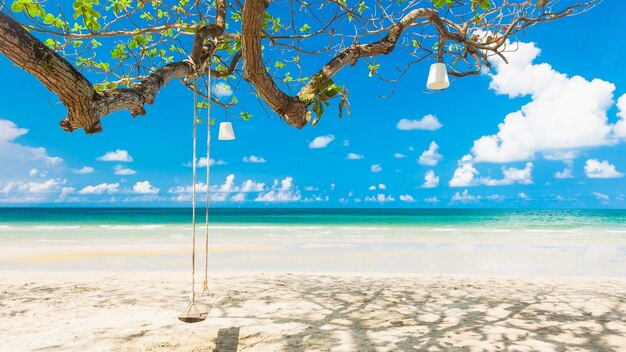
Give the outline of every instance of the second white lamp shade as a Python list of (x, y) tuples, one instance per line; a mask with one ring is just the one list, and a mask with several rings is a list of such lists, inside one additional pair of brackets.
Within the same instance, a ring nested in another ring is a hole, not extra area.
[(232, 123), (228, 122), (221, 122), (219, 128), (218, 140), (234, 140), (235, 138), (234, 129), (233, 131)]
[(427, 83), (427, 88), (433, 90), (441, 90), (449, 87), (450, 85), (449, 81), (446, 67), (444, 63), (433, 63), (430, 67)]

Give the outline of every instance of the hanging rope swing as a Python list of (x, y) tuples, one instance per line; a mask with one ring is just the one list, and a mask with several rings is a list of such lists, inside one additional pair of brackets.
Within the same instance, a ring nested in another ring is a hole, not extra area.
[[(208, 267), (209, 245), (209, 213), (210, 191), (210, 165), (211, 119), (211, 76), (209, 72), (206, 79), (207, 95), (207, 145), (206, 164), (205, 219), (205, 266), (204, 279), (202, 285), (202, 292), (200, 296), (204, 301), (203, 305), (196, 301), (195, 284), (196, 239), (196, 225), (197, 177), (197, 126), (199, 121), (197, 111), (198, 107), (197, 102), (198, 93), (197, 88), (198, 74), (195, 75), (193, 89), (194, 89), (193, 138), (193, 148), (192, 175), (193, 179), (192, 192), (192, 261), (191, 294), (189, 303), (178, 319), (186, 323), (194, 323), (204, 321), (206, 318), (215, 301), (208, 287)], [(235, 137), (232, 129), (232, 125), (226, 126), (221, 122), (218, 139), (223, 140), (233, 140)], [(197, 74), (196, 67), (190, 58), (189, 61)], [(210, 59), (207, 64), (210, 65)], [(206, 71), (210, 72), (210, 68)]]
[[(198, 78), (194, 78), (193, 111), (193, 143), (192, 176), (193, 180), (192, 189), (192, 262), (191, 285), (191, 294), (190, 301), (187, 307), (181, 314), (178, 319), (186, 323), (194, 323), (204, 321), (208, 315), (208, 310), (204, 308), (201, 312), (196, 302), (195, 283), (196, 236), (196, 227), (197, 173), (197, 126), (198, 122), (197, 109), (197, 82)], [(203, 284), (203, 289), (208, 287), (208, 216), (209, 182), (208, 184), (209, 174), (209, 150), (207, 147), (207, 173), (206, 196), (207, 200), (206, 207), (205, 225), (206, 231), (205, 235), (206, 239), (205, 254), (206, 258), (205, 273), (205, 281)], [(207, 108), (209, 114), (207, 123), (208, 127), (207, 146), (210, 146), (210, 99)], [(210, 74), (206, 89), (210, 90)]]
[[(192, 167), (193, 181), (191, 199), (191, 239), (192, 243), (191, 258), (191, 296), (187, 307), (178, 318), (181, 321), (187, 323), (196, 323), (205, 320), (214, 303), (211, 300), (200, 309), (196, 300), (196, 195), (197, 172), (198, 108), (198, 76), (196, 75), (193, 86), (193, 156)], [(206, 190), (205, 195), (206, 199), (205, 210), (205, 242), (204, 254), (205, 258), (204, 275), (204, 280), (202, 284), (202, 293), (200, 296), (206, 300), (213, 299), (209, 291), (208, 279), (209, 271), (209, 183), (211, 152), (211, 77), (209, 73), (206, 84), (207, 88), (207, 143)]]

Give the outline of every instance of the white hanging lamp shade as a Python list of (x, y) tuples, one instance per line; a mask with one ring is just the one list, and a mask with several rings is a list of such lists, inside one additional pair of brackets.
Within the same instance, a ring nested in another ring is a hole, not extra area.
[(427, 83), (427, 88), (433, 90), (442, 90), (449, 87), (450, 85), (447, 72), (446, 65), (443, 63), (433, 63), (430, 67)]
[(221, 122), (219, 128), (218, 140), (234, 140), (235, 138), (234, 129), (233, 131), (232, 123), (228, 122)]

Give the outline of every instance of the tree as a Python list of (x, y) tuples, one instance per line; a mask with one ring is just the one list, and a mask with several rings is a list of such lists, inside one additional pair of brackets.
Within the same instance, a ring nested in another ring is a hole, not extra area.
[[(222, 87), (238, 86), (242, 78), (265, 104), (289, 125), (299, 128), (318, 122), (330, 100), (336, 98), (339, 102), (339, 116), (348, 106), (347, 90), (333, 81), (333, 77), (345, 67), (365, 60), (370, 76), (379, 76), (378, 56), (392, 54), (405, 55), (397, 62), (395, 78), (380, 78), (395, 83), (415, 64), (428, 59), (446, 62), (451, 76), (460, 77), (478, 74), (495, 55), (506, 61), (503, 53), (515, 49), (515, 38), (533, 25), (579, 14), (596, 6), (599, 1), (559, 0), (317, 0), (309, 2), (302, 0), (234, 0), (193, 1), (189, 0), (75, 0), (71, 3), (36, 0), (11, 0), (11, 4), (0, 3), (0, 52), (24, 70), (32, 74), (59, 97), (68, 110), (67, 117), (59, 123), (66, 132), (83, 128), (87, 134), (102, 131), (100, 119), (116, 111), (129, 109), (133, 117), (146, 114), (145, 104), (152, 104), (161, 87), (177, 77), (190, 89), (208, 75), (223, 82)], [(236, 97), (226, 101), (211, 93), (212, 102), (228, 109), (238, 106)], [(312, 72), (309, 62), (318, 61), (318, 56), (330, 60), (320, 68)], [(250, 114), (241, 110), (240, 117), (249, 118)], [(87, 77), (100, 82), (93, 85)]]

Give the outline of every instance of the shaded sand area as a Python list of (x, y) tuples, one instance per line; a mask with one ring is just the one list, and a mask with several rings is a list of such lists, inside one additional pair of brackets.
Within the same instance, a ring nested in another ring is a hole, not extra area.
[(406, 276), (344, 274), (340, 276), (289, 274), (226, 274), (210, 278), (217, 301), (206, 322), (190, 325), (179, 322), (175, 317), (184, 307), (188, 294), (187, 273), (162, 271), (122, 273), (88, 272), (32, 272), (0, 271), (0, 349), (4, 351), (504, 351), (626, 351), (626, 279), (528, 277), (524, 278), (432, 275)]

